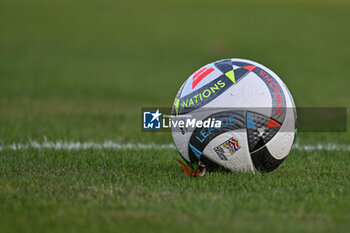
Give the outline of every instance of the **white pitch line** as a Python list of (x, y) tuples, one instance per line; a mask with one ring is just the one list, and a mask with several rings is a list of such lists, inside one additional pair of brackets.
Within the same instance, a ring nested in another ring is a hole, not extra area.
[[(129, 149), (136, 150), (176, 150), (174, 144), (156, 144), (152, 143), (148, 144), (140, 143), (121, 143), (110, 141), (105, 141), (101, 143), (95, 142), (80, 142), (58, 141), (48, 141), (44, 140), (43, 142), (31, 141), (27, 143), (15, 143), (7, 144), (0, 145), (0, 151), (7, 150), (15, 150), (41, 149), (64, 150), (87, 150), (91, 149), (96, 150), (108, 149), (115, 150), (125, 150)], [(293, 144), (293, 150), (306, 151), (343, 151), (350, 152), (350, 145), (330, 144), (317, 144), (301, 145), (298, 143)]]
[(137, 143), (138, 144), (132, 143), (121, 143), (110, 141), (105, 141), (101, 143), (95, 142), (80, 142), (58, 141), (45, 141), (43, 142), (31, 141), (27, 143), (13, 143), (6, 145), (0, 145), (0, 150), (16, 150), (37, 149), (41, 149), (64, 150), (86, 150), (90, 149), (97, 150), (107, 149), (118, 150), (132, 149), (141, 150), (146, 150), (155, 149), (162, 150), (175, 149), (175, 146), (172, 144), (152, 144), (154, 143), (149, 144)]
[(299, 143), (295, 143), (292, 149), (306, 151), (344, 151), (349, 152), (350, 150), (350, 145), (338, 144), (331, 143), (327, 144), (312, 144), (300, 145)]

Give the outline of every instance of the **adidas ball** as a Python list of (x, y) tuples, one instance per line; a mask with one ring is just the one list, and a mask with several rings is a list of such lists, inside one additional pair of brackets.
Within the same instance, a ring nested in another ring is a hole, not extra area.
[[(296, 114), (294, 101), (287, 87), (275, 73), (261, 64), (246, 59), (227, 59), (208, 64), (199, 69), (188, 78), (177, 93), (172, 110), (172, 121), (187, 120), (188, 124), (172, 124), (172, 135), (176, 146), (181, 156), (192, 169), (199, 169), (202, 173), (219, 169), (225, 169), (233, 171), (256, 172), (271, 172), (279, 166), (290, 152), (295, 137), (296, 127)], [(212, 124), (193, 124), (197, 121), (205, 122), (209, 119), (216, 122), (220, 122), (220, 126)]]

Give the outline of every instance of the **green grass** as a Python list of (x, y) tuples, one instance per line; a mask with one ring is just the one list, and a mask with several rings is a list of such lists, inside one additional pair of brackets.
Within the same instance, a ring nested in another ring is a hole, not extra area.
[(170, 232), (186, 231), (197, 232), (224, 231), (255, 232), (259, 230), (266, 232), (276, 231), (295, 232), (344, 232), (349, 230), (350, 193), (349, 178), (350, 161), (349, 154), (338, 152), (331, 154), (324, 152), (317, 153), (293, 152), (287, 160), (276, 172), (269, 174), (237, 174), (217, 173), (207, 174), (204, 178), (192, 179), (184, 175), (175, 161), (176, 155), (173, 150), (155, 151), (137, 151), (127, 150), (118, 152), (109, 150), (97, 151), (54, 152), (50, 150), (30, 150), (26, 151), (8, 151), (0, 159), (1, 176), (0, 189), (0, 198), (1, 228), (3, 232), (37, 232), (48, 230), (52, 232), (122, 232), (128, 230), (132, 232), (152, 232), (163, 230)]
[[(346, 74), (350, 59), (350, 5), (348, 1), (228, 1), (76, 1), (2, 0), (0, 4), (0, 144), (26, 143), (30, 140), (104, 141), (111, 140), (123, 143), (172, 143), (171, 135), (166, 133), (142, 133), (140, 127), (140, 109), (147, 106), (170, 106), (179, 87), (190, 74), (202, 65), (221, 58), (239, 57), (255, 60), (274, 70), (287, 84), (298, 106), (350, 107), (349, 79)], [(178, 156), (175, 150), (96, 150), (64, 151), (27, 149), (29, 150), (0, 150), (0, 232), (143, 232), (172, 231), (211, 232), (215, 231), (240, 232), (349, 232), (350, 194), (349, 175), (350, 153), (338, 151), (303, 152), (294, 150), (279, 169), (270, 174), (236, 174), (214, 173), (198, 179), (190, 179), (182, 173), (175, 160)], [(305, 133), (297, 135), (299, 144), (326, 143), (349, 144), (349, 133)]]

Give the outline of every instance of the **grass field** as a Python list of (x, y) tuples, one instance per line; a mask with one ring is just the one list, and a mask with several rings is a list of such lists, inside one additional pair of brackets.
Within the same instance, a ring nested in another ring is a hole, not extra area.
[[(350, 58), (350, 1), (236, 1), (91, 1), (23, 1), (1, 0), (0, 5), (0, 146), (0, 232), (176, 232), (350, 232), (350, 153), (349, 149), (329, 150), (294, 150), (278, 170), (268, 174), (237, 174), (213, 173), (197, 179), (186, 177), (176, 162), (177, 152), (172, 148), (157, 149), (127, 148), (121, 149), (90, 149), (68, 150), (24, 148), (15, 150), (7, 147), (13, 143), (73, 141), (102, 143), (108, 139), (118, 143), (169, 144), (173, 142), (169, 133), (142, 133), (140, 127), (140, 107), (153, 106), (170, 106), (179, 87), (190, 74), (202, 65), (218, 59), (236, 57), (251, 59), (266, 65), (282, 77), (292, 93), (297, 106), (350, 107), (350, 80), (347, 76)], [(350, 133), (299, 133), (296, 141), (301, 145), (329, 144), (349, 146)]]

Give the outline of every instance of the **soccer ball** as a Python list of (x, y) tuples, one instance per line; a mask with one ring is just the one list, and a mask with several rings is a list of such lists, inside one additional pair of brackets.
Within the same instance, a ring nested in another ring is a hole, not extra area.
[[(235, 58), (222, 60), (205, 65), (190, 76), (181, 87), (175, 99), (172, 111), (172, 121), (188, 120), (189, 124), (181, 125), (175, 123), (172, 127), (172, 135), (176, 146), (181, 156), (192, 169), (199, 169), (201, 174), (205, 172), (220, 169), (249, 172), (270, 172), (276, 169), (283, 161), (290, 151), (295, 137), (296, 127), (296, 114), (294, 101), (287, 87), (275, 73), (261, 64), (248, 60)], [(204, 121), (210, 119), (221, 123), (220, 128), (212, 124), (205, 126), (194, 123), (193, 119)]]

